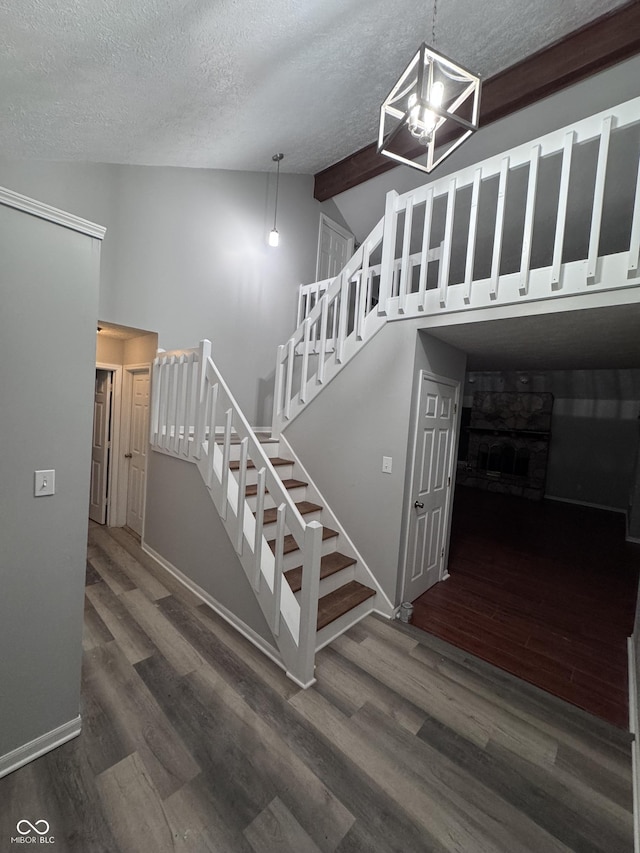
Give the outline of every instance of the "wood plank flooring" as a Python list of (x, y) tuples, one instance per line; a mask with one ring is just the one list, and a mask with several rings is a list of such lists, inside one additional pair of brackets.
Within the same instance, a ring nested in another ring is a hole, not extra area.
[(446, 582), (437, 584), (415, 601), (413, 624), (620, 727), (628, 728), (627, 637), (632, 634), (640, 560), (640, 545), (625, 542), (624, 518), (622, 514), (552, 501), (537, 502), (460, 487), (455, 492), (449, 571), (451, 576)]
[(632, 794), (629, 735), (419, 630), (370, 616), (317, 655), (317, 685), (304, 692), (224, 621), (154, 565), (128, 533), (91, 526), (88, 559), (82, 710), (82, 735), (0, 780), (0, 850), (10, 850), (18, 820), (48, 820), (58, 853), (365, 853), (632, 853)]

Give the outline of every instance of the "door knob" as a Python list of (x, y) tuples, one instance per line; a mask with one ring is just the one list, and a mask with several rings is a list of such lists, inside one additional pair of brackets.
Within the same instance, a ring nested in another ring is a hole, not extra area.
[(132, 453), (127, 453), (123, 456), (125, 456), (125, 458), (132, 458)]
[(424, 503), (417, 501), (414, 502), (414, 507), (418, 509), (420, 509), (424, 508)]

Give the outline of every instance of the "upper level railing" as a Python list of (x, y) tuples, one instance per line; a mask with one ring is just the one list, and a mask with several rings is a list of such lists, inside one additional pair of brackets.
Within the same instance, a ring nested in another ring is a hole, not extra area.
[(277, 354), (273, 428), (276, 433), (284, 427), (387, 319), (423, 316), (433, 325), (445, 314), (593, 293), (640, 285), (640, 97), (400, 195), (392, 190), (387, 195), (384, 216), (334, 281), (300, 288), (298, 328)]
[[(322, 536), (322, 526), (316, 520), (306, 523), (276, 472), (264, 448), (244, 416), (211, 358), (211, 343), (205, 339), (197, 349), (166, 352), (156, 358), (153, 365), (150, 442), (153, 449), (197, 464), (269, 625), (288, 672), (302, 686), (313, 682)], [(283, 576), (285, 539), (290, 533), (301, 551), (302, 585), (299, 602)], [(267, 497), (276, 510), (276, 529), (273, 550), (263, 533), (263, 518)], [(247, 499), (247, 470), (256, 472), (255, 515)], [(239, 468), (231, 469), (233, 444), (238, 444)]]

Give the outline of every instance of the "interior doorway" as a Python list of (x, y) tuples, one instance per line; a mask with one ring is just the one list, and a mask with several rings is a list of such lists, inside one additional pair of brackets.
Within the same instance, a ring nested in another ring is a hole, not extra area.
[(321, 212), (320, 219), (316, 275), (316, 281), (322, 281), (337, 276), (353, 253), (355, 236)]
[[(150, 378), (151, 364), (157, 352), (157, 334), (139, 329), (100, 322), (98, 328), (96, 356), (96, 399), (94, 405), (94, 434), (92, 452), (91, 490), (89, 517), (98, 523), (110, 526), (128, 526), (140, 539), (144, 532), (144, 519), (149, 421)], [(106, 412), (107, 396), (109, 404), (108, 426)]]

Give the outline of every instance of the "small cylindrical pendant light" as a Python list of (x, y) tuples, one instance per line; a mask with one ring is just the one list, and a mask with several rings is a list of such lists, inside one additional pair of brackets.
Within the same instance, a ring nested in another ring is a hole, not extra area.
[(283, 158), (283, 153), (278, 153), (273, 155), (272, 160), (277, 163), (276, 188), (274, 211), (274, 218), (273, 229), (270, 231), (268, 241), (269, 246), (276, 247), (279, 245), (279, 233), (277, 229), (277, 211), (278, 201), (279, 181), (280, 163)]

